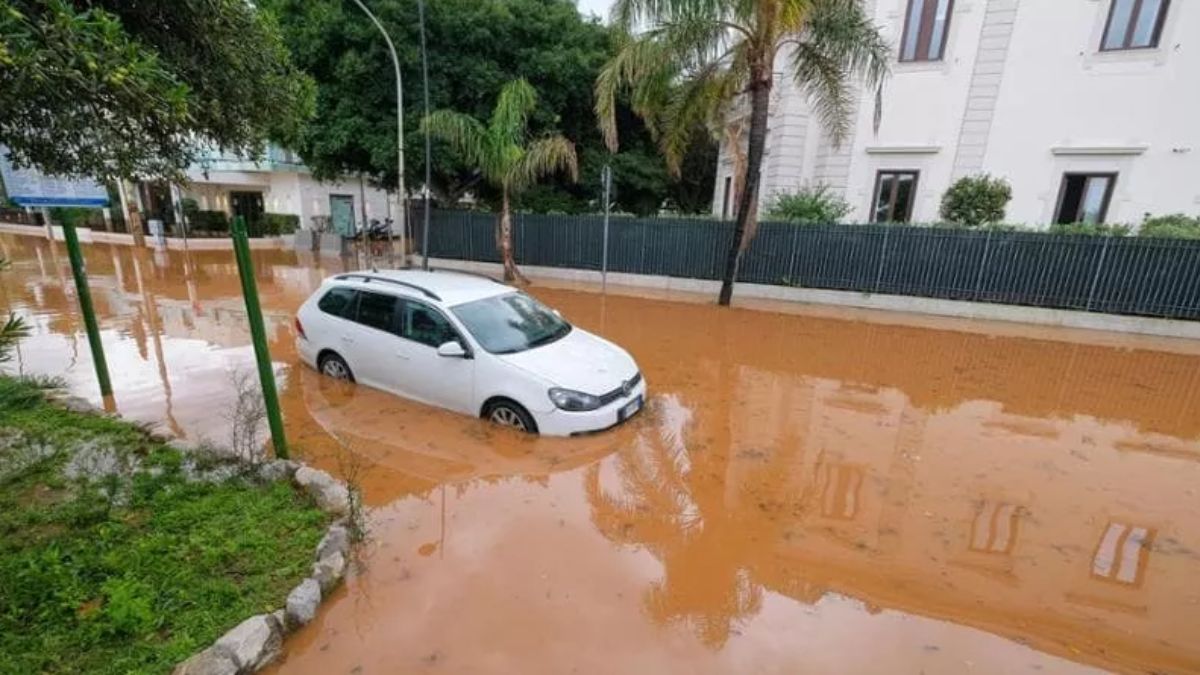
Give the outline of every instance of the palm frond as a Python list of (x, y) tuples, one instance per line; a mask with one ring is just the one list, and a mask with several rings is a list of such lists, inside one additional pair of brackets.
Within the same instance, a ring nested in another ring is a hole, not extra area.
[(671, 172), (678, 177), (682, 160), (695, 134), (702, 129), (720, 128), (725, 123), (729, 104), (745, 86), (747, 74), (745, 69), (727, 67), (719, 63), (713, 63), (708, 69), (697, 73), (677, 86), (659, 115), (661, 122), (656, 126), (661, 129), (658, 142)]
[(730, 56), (743, 50), (740, 46), (745, 40), (735, 41), (735, 34), (748, 35), (748, 29), (724, 19), (717, 5), (708, 8), (703, 2), (689, 12), (681, 8), (673, 8), (671, 16), (659, 20), (654, 26), (635, 36), (628, 33), (619, 34), (617, 52), (601, 71), (595, 86), (596, 111), (600, 129), (610, 150), (616, 151), (619, 145), (615, 121), (616, 99), (619, 92), (628, 90), (630, 108), (646, 121), (651, 133), (656, 136), (664, 130), (658, 127), (658, 113), (664, 110), (675, 97), (672, 92), (682, 83), (714, 77), (723, 68), (730, 67)]
[(524, 79), (518, 79), (508, 83), (502, 88), (488, 125), (488, 133), (495, 147), (502, 147), (506, 145), (521, 145), (525, 137), (529, 115), (537, 107), (537, 91)]
[(855, 81), (860, 80), (870, 89), (876, 88), (888, 74), (889, 46), (857, 0), (811, 0), (811, 12), (801, 33), (788, 42), (793, 44), (792, 58), (793, 75), (798, 85), (808, 93), (815, 108), (835, 143), (841, 143), (848, 130), (854, 102)]
[(756, 2), (757, 0), (731, 2), (727, 0), (616, 0), (610, 12), (610, 18), (613, 26), (631, 33), (661, 24), (690, 19), (727, 20), (732, 21), (746, 16), (746, 12), (738, 12), (739, 7)]
[(777, 23), (779, 30), (782, 34), (791, 34), (798, 33), (803, 29), (806, 22), (813, 9), (814, 0), (779, 0)]
[(484, 164), (491, 164), (488, 131), (480, 122), (473, 117), (457, 112), (441, 110), (432, 113), (422, 120), (421, 129), (447, 142), (465, 163), (477, 166), (487, 175), (489, 167)]
[(578, 162), (574, 144), (564, 137), (556, 135), (542, 138), (532, 142), (520, 157), (516, 160), (508, 174), (506, 182), (511, 190), (518, 193), (531, 185), (540, 177), (560, 171), (566, 172), (574, 182), (578, 180)]
[(619, 50), (602, 69), (595, 84), (595, 110), (601, 132), (610, 151), (616, 152), (619, 145), (616, 124), (617, 94), (625, 88), (629, 88), (630, 104), (636, 114), (644, 118), (654, 134), (652, 117), (665, 101), (672, 82), (678, 73), (678, 67), (663, 44), (650, 39), (629, 38), (621, 40)]
[(27, 336), (30, 331), (29, 326), (24, 322), (23, 318), (14, 314), (10, 314), (6, 322), (0, 326), (0, 363), (6, 362), (11, 359), (10, 351), (15, 345), (18, 340)]

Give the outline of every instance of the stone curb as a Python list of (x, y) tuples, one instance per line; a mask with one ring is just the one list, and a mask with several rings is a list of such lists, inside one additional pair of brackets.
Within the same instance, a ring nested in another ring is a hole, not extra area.
[(325, 472), (294, 461), (277, 459), (262, 463), (256, 469), (257, 476), (266, 482), (287, 480), (311, 496), (321, 509), (338, 518), (330, 526), (316, 548), (311, 573), (290, 592), (282, 609), (250, 617), (218, 639), (215, 643), (176, 666), (171, 675), (245, 675), (256, 672), (272, 662), (281, 654), (283, 638), (314, 619), (320, 604), (344, 578), (350, 551), (351, 539), (347, 517), (350, 511), (350, 499), (348, 487)]

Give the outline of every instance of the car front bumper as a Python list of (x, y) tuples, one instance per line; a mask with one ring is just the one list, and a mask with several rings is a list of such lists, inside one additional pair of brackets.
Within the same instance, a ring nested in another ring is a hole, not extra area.
[[(572, 412), (555, 409), (549, 412), (531, 412), (535, 419), (540, 435), (568, 436), (600, 431), (619, 425), (638, 414), (645, 408), (647, 388), (644, 377), (629, 395), (596, 410), (581, 412)], [(625, 417), (621, 417), (621, 411), (634, 401), (640, 399), (641, 403), (637, 411)]]

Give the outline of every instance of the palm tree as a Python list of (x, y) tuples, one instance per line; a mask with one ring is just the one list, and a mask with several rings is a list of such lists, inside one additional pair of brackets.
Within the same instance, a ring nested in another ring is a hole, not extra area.
[(517, 268), (513, 257), (511, 211), (511, 198), (533, 185), (539, 178), (560, 171), (567, 171), (573, 180), (578, 180), (578, 165), (574, 144), (560, 135), (550, 135), (531, 141), (527, 139), (528, 116), (536, 107), (537, 95), (532, 86), (522, 78), (505, 85), (501, 91), (495, 108), (486, 126), (471, 116), (449, 111), (436, 111), (424, 119), (423, 127), (450, 143), (465, 161), (476, 166), (486, 181), (502, 192), (502, 209), (497, 225), (497, 245), (504, 264), (504, 279), (527, 281)]
[(627, 88), (632, 109), (647, 121), (673, 171), (678, 172), (680, 159), (697, 125), (724, 126), (735, 103), (749, 104), (748, 143), (733, 240), (727, 258), (719, 302), (728, 306), (741, 256), (752, 238), (757, 222), (756, 208), (776, 59), (786, 60), (785, 70), (805, 92), (834, 142), (840, 143), (848, 128), (857, 97), (855, 86), (860, 79), (869, 87), (879, 87), (888, 70), (889, 48), (858, 0), (617, 0), (612, 12), (613, 23), (620, 31), (618, 50), (599, 75), (595, 86), (598, 122), (611, 151), (618, 145), (615, 115), (617, 93)]

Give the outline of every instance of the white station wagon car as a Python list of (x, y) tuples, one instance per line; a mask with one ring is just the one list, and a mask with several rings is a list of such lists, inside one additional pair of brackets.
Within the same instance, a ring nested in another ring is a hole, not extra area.
[(488, 278), (455, 272), (402, 270), (343, 273), (330, 278), (300, 307), (296, 319), (296, 348), (302, 360), (325, 375), (350, 380), (429, 404), (483, 418), (530, 433), (567, 435), (597, 431), (618, 425), (638, 413), (645, 405), (646, 385), (635, 361), (624, 349), (574, 326), (530, 296)]

